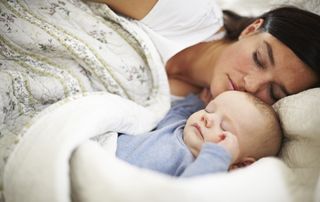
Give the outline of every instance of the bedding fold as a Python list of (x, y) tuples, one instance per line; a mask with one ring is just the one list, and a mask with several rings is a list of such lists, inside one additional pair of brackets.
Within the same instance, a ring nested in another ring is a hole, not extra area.
[[(42, 117), (47, 116), (45, 110), (51, 107), (57, 108), (78, 98), (90, 96), (92, 92), (103, 92), (118, 96), (122, 99), (130, 100), (141, 107), (149, 110), (157, 118), (151, 119), (153, 123), (164, 115), (170, 106), (168, 82), (163, 64), (156, 50), (148, 36), (133, 22), (114, 13), (105, 5), (93, 3), (86, 3), (79, 0), (68, 0), (64, 1), (54, 0), (45, 1), (39, 0), (11, 0), (9, 1), (0, 1), (0, 109), (0, 191), (6, 190), (6, 184), (3, 184), (4, 172), (9, 173), (11, 169), (22, 170), (22, 167), (9, 169), (6, 165), (20, 155), (31, 155), (32, 151), (38, 150), (30, 164), (41, 169), (39, 159), (48, 152), (48, 158), (54, 157), (54, 151), (64, 156), (64, 166), (68, 156), (77, 145), (86, 138), (107, 135), (109, 130), (88, 134), (83, 138), (69, 140), (59, 135), (64, 131), (56, 131), (56, 135), (50, 136), (50, 131), (56, 130), (55, 121), (42, 122), (41, 130), (32, 131)], [(25, 138), (34, 138), (32, 143), (26, 143)], [(25, 189), (30, 189), (28, 181), (24, 181)], [(69, 116), (55, 117), (62, 121)], [(91, 108), (104, 106), (101, 101), (99, 106), (91, 106)], [(20, 149), (25, 148), (25, 153), (19, 153)], [(57, 144), (61, 144), (60, 150), (56, 150)], [(116, 109), (121, 106), (110, 104)], [(60, 156), (56, 162), (62, 163)], [(83, 123), (77, 127), (85, 126), (87, 123)], [(38, 143), (39, 148), (32, 146)], [(47, 142), (41, 146), (42, 140)], [(151, 129), (146, 124), (145, 129)], [(69, 125), (71, 120), (64, 124)], [(55, 164), (52, 169), (57, 168)], [(50, 175), (51, 179), (56, 177)], [(21, 164), (26, 163), (25, 159)]]
[(72, 188), (74, 188), (73, 195), (74, 200), (79, 202), (102, 201), (117, 201), (121, 202), (132, 201), (136, 201), (149, 202), (147, 201), (161, 202), (165, 201), (206, 202), (216, 201), (223, 202), (255, 201), (268, 202), (277, 202), (296, 201), (288, 183), (295, 183), (293, 174), (290, 170), (281, 160), (271, 157), (261, 159), (251, 166), (245, 169), (241, 169), (228, 173), (211, 174), (192, 178), (177, 178), (133, 166), (124, 161), (115, 158), (113, 154), (106, 151), (100, 147), (97, 143), (88, 141), (80, 145), (72, 156), (70, 162)]
[[(11, 155), (6, 167), (4, 178), (4, 193), (6, 201), (28, 201), (32, 202), (41, 201), (70, 201), (70, 182), (69, 173), (72, 172), (69, 168), (69, 160), (73, 151), (84, 142), (90, 138), (108, 131), (129, 132), (135, 134), (139, 134), (150, 130), (155, 126), (162, 114), (158, 114), (129, 100), (125, 99), (113, 94), (105, 93), (93, 93), (88, 95), (74, 98), (68, 98), (49, 107), (38, 115), (35, 119), (33, 124), (26, 132), (24, 137)], [(117, 144), (112, 143), (109, 149), (115, 148)], [(162, 105), (163, 100), (159, 100), (159, 106)]]
[(170, 97), (167, 77), (160, 56), (149, 38), (134, 20), (117, 15), (105, 5), (77, 0), (9, 0), (0, 2), (0, 192), (0, 200), (23, 202), (114, 201), (239, 201), (300, 201), (295, 196), (291, 185), (297, 183), (295, 174), (280, 160), (275, 158), (264, 158), (247, 168), (228, 173), (196, 177), (191, 179), (177, 179), (153, 172), (134, 167), (114, 157), (118, 132), (137, 135), (153, 129), (170, 107)]

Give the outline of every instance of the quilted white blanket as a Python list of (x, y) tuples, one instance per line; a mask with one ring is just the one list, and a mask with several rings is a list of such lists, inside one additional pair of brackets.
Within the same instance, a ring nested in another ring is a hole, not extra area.
[[(69, 174), (77, 171), (87, 164), (79, 165), (70, 170), (69, 167), (69, 161), (73, 151), (91, 137), (111, 131), (128, 132), (135, 134), (143, 133), (153, 128), (162, 114), (151, 108), (145, 108), (131, 101), (122, 98), (116, 95), (107, 93), (98, 93), (80, 97), (66, 99), (51, 106), (42, 112), (33, 120), (33, 124), (28, 129), (17, 147), (11, 155), (6, 167), (4, 177), (4, 196), (7, 201), (28, 201), (32, 202), (39, 201), (70, 201), (70, 179)], [(109, 133), (107, 138), (109, 143), (106, 143), (109, 151), (115, 151), (117, 133)], [(78, 189), (79, 183), (71, 185), (73, 190), (86, 193), (86, 190)], [(94, 184), (88, 185), (91, 180), (99, 181), (99, 178), (92, 178), (85, 183), (86, 187), (95, 186)], [(159, 103), (154, 105), (160, 108), (165, 99), (159, 99)], [(95, 173), (98, 167), (94, 167), (89, 171)], [(107, 171), (113, 173), (118, 170), (107, 169)], [(95, 154), (90, 152), (92, 158), (96, 158)], [(102, 161), (108, 158), (100, 156)], [(89, 198), (87, 201), (96, 201)], [(103, 197), (98, 200), (105, 200)]]
[[(61, 170), (67, 171), (66, 167), (60, 166), (62, 161), (60, 154), (64, 153), (63, 162), (66, 166), (71, 151), (84, 140), (93, 137), (102, 143), (108, 131), (122, 131), (117, 127), (122, 119), (134, 120), (133, 110), (121, 103), (130, 101), (153, 115), (144, 122), (143, 131), (150, 130), (167, 111), (170, 105), (168, 84), (164, 68), (159, 56), (150, 40), (135, 23), (116, 15), (106, 6), (95, 4), (87, 4), (79, 0), (70, 0), (66, 1), (54, 0), (47, 1), (37, 0), (20, 1), (12, 0), (9, 1), (0, 1), (0, 139), (0, 192), (5, 192), (3, 197), (10, 201), (12, 196), (18, 196), (23, 189), (16, 189), (20, 186), (25, 186), (31, 188), (40, 185), (41, 189), (33, 189), (39, 192), (44, 189), (43, 179), (52, 185), (51, 181), (43, 176), (30, 174), (42, 170), (48, 170), (47, 174), (54, 179)], [(90, 103), (83, 108), (79, 106), (69, 113), (72, 118), (68, 118), (68, 114), (62, 114), (54, 119), (45, 117), (50, 115), (52, 108), (59, 108), (82, 96), (91, 97), (91, 92), (104, 92), (117, 97), (111, 98), (106, 102)], [(89, 128), (90, 121), (101, 120), (98, 113), (86, 121), (76, 121), (88, 117), (86, 113), (75, 116), (77, 112), (82, 110), (103, 112), (106, 117), (101, 123), (105, 130), (98, 130), (100, 126), (89, 132), (84, 128)], [(67, 191), (67, 184), (59, 185), (59, 190)], [(119, 119), (112, 113), (116, 111), (125, 118)], [(42, 129), (34, 131), (34, 127), (40, 122)], [(72, 137), (66, 134), (67, 127), (72, 131)], [(53, 154), (58, 155), (59, 163), (55, 162)], [(17, 185), (9, 195), (12, 184)], [(81, 132), (86, 132), (85, 136), (78, 134), (77, 129)], [(120, 113), (124, 108), (128, 113), (124, 115)], [(24, 163), (33, 169), (29, 170), (23, 166)], [(27, 152), (18, 152), (24, 147)], [(23, 174), (20, 179), (17, 170)], [(117, 128), (107, 128), (110, 124)], [(68, 179), (60, 175), (58, 179)], [(55, 191), (46, 189), (50, 192), (54, 195)], [(46, 160), (51, 163), (44, 166)], [(41, 176), (37, 182), (35, 176)], [(41, 123), (42, 117), (47, 121)], [(29, 192), (30, 196), (34, 196), (33, 192)], [(20, 161), (20, 157), (25, 160)], [(27, 201), (25, 197), (22, 201)]]

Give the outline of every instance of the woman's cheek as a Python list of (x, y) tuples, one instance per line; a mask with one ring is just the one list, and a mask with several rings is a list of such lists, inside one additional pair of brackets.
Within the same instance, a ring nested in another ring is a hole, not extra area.
[(228, 90), (227, 86), (226, 75), (227, 74), (221, 74), (221, 76), (219, 77), (215, 77), (214, 81), (213, 79), (210, 86), (210, 91), (212, 95), (212, 97), (213, 99), (223, 92)]

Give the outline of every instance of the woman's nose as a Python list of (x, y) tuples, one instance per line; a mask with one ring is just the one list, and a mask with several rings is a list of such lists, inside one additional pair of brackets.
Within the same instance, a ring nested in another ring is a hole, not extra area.
[(244, 86), (245, 91), (250, 93), (251, 94), (256, 94), (261, 90), (266, 87), (269, 82), (270, 79), (265, 75), (254, 75), (250, 76), (245, 76), (244, 78), (245, 88)]

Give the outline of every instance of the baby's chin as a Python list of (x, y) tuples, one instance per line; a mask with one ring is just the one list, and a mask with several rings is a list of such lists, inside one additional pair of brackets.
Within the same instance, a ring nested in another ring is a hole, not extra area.
[(197, 149), (188, 147), (190, 151), (194, 157), (194, 158), (198, 157), (199, 153), (199, 149), (198, 151)]
[(184, 142), (187, 147), (192, 154), (195, 158), (199, 155), (200, 151), (197, 147), (194, 146), (196, 145), (192, 145), (188, 144), (189, 143), (184, 140)]

